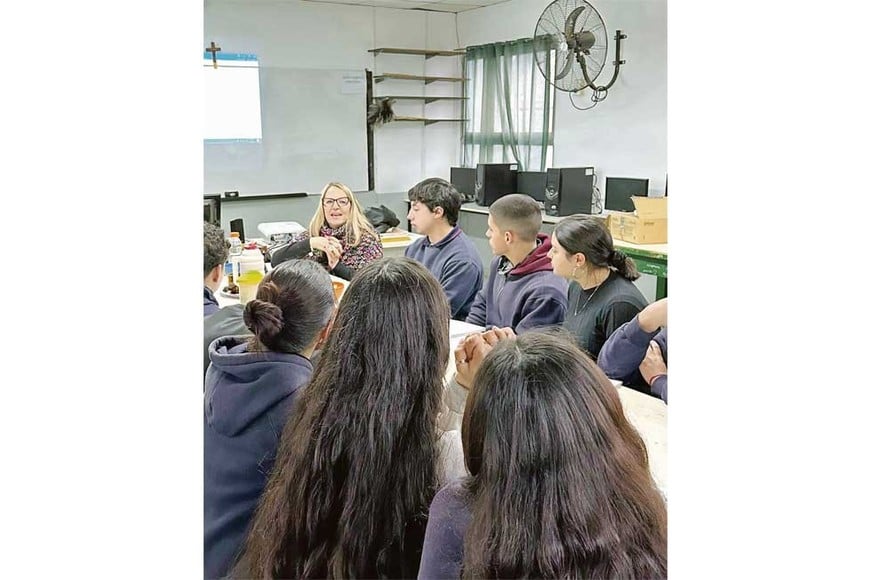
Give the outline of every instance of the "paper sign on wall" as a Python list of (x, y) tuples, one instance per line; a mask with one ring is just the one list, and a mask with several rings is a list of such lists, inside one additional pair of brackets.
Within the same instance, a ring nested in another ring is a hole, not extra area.
[(365, 92), (365, 76), (358, 74), (347, 74), (342, 75), (341, 90), (341, 94), (359, 94)]

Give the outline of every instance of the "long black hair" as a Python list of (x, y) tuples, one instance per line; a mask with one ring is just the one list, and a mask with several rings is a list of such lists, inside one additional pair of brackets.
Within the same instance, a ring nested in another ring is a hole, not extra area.
[(597, 217), (577, 215), (564, 218), (555, 226), (553, 233), (561, 246), (570, 254), (582, 253), (588, 262), (595, 266), (613, 268), (621, 276), (631, 281), (637, 280), (640, 276), (632, 259), (614, 247), (612, 236), (605, 226), (603, 220)]
[(569, 578), (659, 578), (667, 575), (667, 518), (665, 504), (651, 477), (645, 443), (624, 416), (618, 393), (600, 369), (565, 336), (542, 332), (530, 332), (495, 346), (482, 363), (467, 402), (462, 429), (463, 447), (470, 476), (465, 482), (472, 516), (464, 539), (463, 577), (510, 578), (522, 577)]
[(389, 577), (416, 577), (429, 505), (437, 489), (436, 466), (438, 459), (436, 421), (449, 352), (449, 305), (440, 284), (423, 266), (407, 258), (383, 258), (360, 269), (343, 295), (333, 327), (309, 384), (298, 402), (283, 432), (275, 467), (255, 515), (242, 563), (241, 575), (260, 578)]

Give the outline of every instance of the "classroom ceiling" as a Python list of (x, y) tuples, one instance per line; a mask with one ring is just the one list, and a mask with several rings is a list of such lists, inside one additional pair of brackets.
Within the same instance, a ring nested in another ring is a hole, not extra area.
[(442, 12), (457, 13), (501, 3), (509, 0), (303, 0), (310, 2), (355, 5), (404, 9), (425, 10)]

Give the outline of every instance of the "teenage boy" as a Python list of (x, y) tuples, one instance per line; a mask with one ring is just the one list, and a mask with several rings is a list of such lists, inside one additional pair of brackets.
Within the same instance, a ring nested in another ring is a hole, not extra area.
[(204, 242), (204, 317), (216, 313), (220, 308), (214, 294), (219, 290), (224, 274), (224, 264), (228, 256), (228, 250), (221, 228), (205, 221), (203, 226)]
[(475, 296), (482, 287), (483, 277), (483, 266), (482, 261), (473, 243), (457, 225), (461, 196), (452, 184), (441, 178), (430, 178), (422, 181), (409, 190), (410, 210), (407, 217), (414, 229), (423, 236), (406, 248), (405, 256), (419, 261), (438, 279), (448, 298), (452, 319), (465, 320)]
[(540, 207), (534, 199), (524, 194), (510, 194), (496, 200), (489, 208), (488, 228), (486, 234), (494, 256), (490, 266), (490, 275), (485, 285), (477, 295), (465, 322), (483, 326), (510, 327), (518, 334), (537, 327), (559, 325), (563, 322), (567, 307), (567, 281), (554, 273), (548, 254), (551, 244), (549, 236), (539, 233), (542, 220)]

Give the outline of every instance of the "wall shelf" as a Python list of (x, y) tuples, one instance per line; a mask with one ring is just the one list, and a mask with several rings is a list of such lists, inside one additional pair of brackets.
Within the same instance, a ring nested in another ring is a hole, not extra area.
[(445, 96), (404, 96), (391, 95), (387, 96), (380, 96), (375, 98), (382, 99), (411, 100), (422, 100), (426, 104), (440, 100), (451, 100), (456, 101), (467, 100), (467, 97)]
[(437, 56), (461, 56), (465, 54), (463, 50), (435, 50), (415, 49), (393, 48), (375, 48), (368, 51), (376, 56), (379, 54), (399, 54), (424, 56), (428, 59)]
[(403, 116), (394, 116), (392, 121), (419, 122), (423, 122), (424, 126), (440, 122), (465, 122), (465, 119), (433, 119), (421, 117)]
[(458, 77), (448, 77), (428, 76), (393, 73), (384, 73), (373, 77), (375, 82), (378, 83), (384, 80), (392, 79), (393, 80), (401, 80), (424, 81), (426, 85), (435, 82), (463, 82), (465, 79)]

